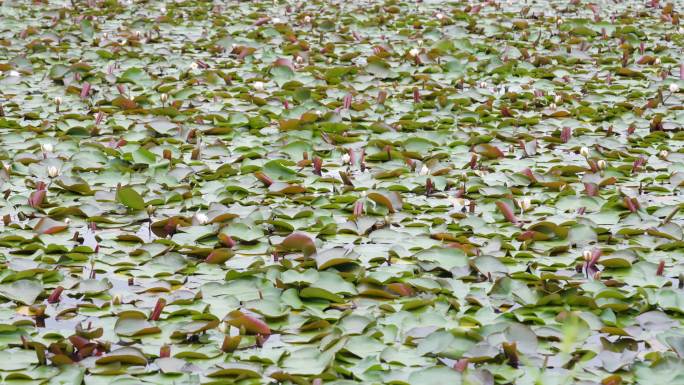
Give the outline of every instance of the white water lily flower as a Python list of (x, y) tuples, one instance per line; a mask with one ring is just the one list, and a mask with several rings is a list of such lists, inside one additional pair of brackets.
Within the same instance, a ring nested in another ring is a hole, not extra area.
[(260, 81), (257, 81), (253, 83), (253, 88), (258, 91), (263, 91), (264, 89), (264, 83)]
[(346, 153), (341, 156), (341, 158), (342, 164), (346, 164), (350, 162), (351, 158), (349, 154), (347, 153)]
[(673, 83), (669, 85), (669, 90), (671, 93), (675, 93), (679, 92), (680, 88), (677, 83)]
[(20, 73), (18, 71), (14, 70), (10, 70), (8, 73), (8, 76), (20, 76)]
[(44, 153), (51, 153), (53, 150), (54, 149), (52, 144), (48, 143), (46, 143), (40, 145), (41, 151)]
[(425, 165), (423, 165), (420, 170), (418, 174), (424, 176), (429, 174), (430, 172), (429, 168)]
[(54, 98), (54, 103), (59, 106), (60, 105), (62, 104), (62, 98), (58, 96)]
[(663, 159), (667, 158), (667, 157), (669, 154), (670, 153), (666, 150), (661, 150), (659, 153), (659, 157)]
[(521, 198), (523, 199), (518, 200), (518, 204), (521, 209), (521, 212), (524, 212), (530, 209), (532, 204), (531, 203), (531, 199), (528, 197)]
[(417, 56), (420, 52), (421, 51), (417, 48), (413, 48), (409, 51), (409, 55), (413, 56), (413, 57)]
[(208, 218), (206, 214), (202, 213), (196, 213), (194, 217), (195, 221), (199, 224), (202, 225), (207, 223), (208, 222)]
[(597, 168), (598, 166), (599, 170), (603, 170), (606, 169), (607, 165), (607, 162), (605, 160), (601, 159), (597, 161)]
[(54, 178), (60, 175), (60, 171), (57, 167), (53, 166), (49, 166), (47, 170), (48, 174), (49, 177)]
[(190, 69), (194, 71), (195, 70), (198, 68), (198, 64), (196, 62), (192, 62), (190, 65)]

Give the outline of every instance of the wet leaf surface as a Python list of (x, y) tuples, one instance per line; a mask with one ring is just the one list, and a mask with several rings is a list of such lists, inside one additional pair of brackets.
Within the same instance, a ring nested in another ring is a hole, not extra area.
[(662, 0), (609, 2), (567, 1), (263, 1), (239, 2), (106, 0), (34, 1), (0, 1), (0, 379), (6, 384), (426, 384), (681, 384), (684, 349), (684, 214), (681, 190), (684, 180), (684, 73), (682, 3)]

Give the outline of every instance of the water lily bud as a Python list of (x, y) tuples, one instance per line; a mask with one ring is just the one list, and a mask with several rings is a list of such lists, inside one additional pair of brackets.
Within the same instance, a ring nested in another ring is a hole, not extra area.
[(483, 81), (484, 82), (480, 82), (479, 85), (480, 88), (487, 88), (487, 83)]
[(656, 58), (654, 61), (654, 65), (659, 65), (661, 63), (661, 59), (660, 58)]
[(440, 13), (438, 13), (434, 16), (439, 20), (442, 20), (444, 18), (444, 14)]
[(557, 107), (556, 103), (552, 103), (549, 105), (550, 109), (556, 109)]
[(253, 83), (253, 88), (258, 91), (263, 91), (264, 89), (264, 83), (260, 81), (257, 81)]
[(671, 93), (675, 93), (679, 92), (680, 88), (677, 83), (673, 83), (669, 85), (669, 90)]
[(602, 159), (601, 159), (597, 161), (597, 166), (599, 170), (604, 170), (606, 169), (607, 165), (606, 161)]
[(197, 212), (194, 216), (194, 221), (198, 223), (196, 224), (202, 225), (206, 224), (208, 222), (208, 218), (206, 214)]
[(411, 56), (415, 56), (414, 57), (418, 55), (420, 52), (420, 50), (416, 48), (412, 48), (409, 52), (410, 57)]
[(58, 106), (60, 106), (62, 103), (62, 98), (58, 96), (54, 98), (54, 103)]
[(54, 166), (49, 166), (47, 171), (50, 178), (54, 178), (58, 176), (59, 176), (60, 172), (58, 168)]
[(661, 150), (659, 153), (659, 157), (663, 159), (666, 159), (668, 157), (669, 153), (667, 150)]
[(580, 155), (581, 155), (586, 158), (589, 156), (589, 149), (586, 147), (581, 147), (580, 151)]
[(112, 299), (112, 304), (116, 306), (121, 304), (121, 295), (119, 294), (115, 294)]
[(147, 214), (150, 216), (156, 211), (156, 206), (150, 205), (148, 205), (146, 209)]
[(194, 70), (193, 71), (197, 69), (198, 68), (198, 64), (196, 62), (192, 62), (190, 65), (190, 70)]
[(307, 24), (311, 22), (311, 17), (307, 15), (308, 16), (305, 16), (303, 21), (305, 22), (303, 23), (307, 23)]
[(341, 156), (341, 158), (342, 164), (346, 164), (350, 163), (351, 157), (348, 153), (346, 153)]
[(44, 153), (51, 153), (53, 150), (53, 145), (49, 143), (45, 143), (40, 145), (41, 151)]
[(583, 259), (588, 262), (592, 259), (592, 252), (589, 250), (585, 250), (583, 253)]
[(559, 102), (560, 104), (563, 100), (562, 96), (558, 95), (556, 95), (554, 99), (555, 103), (559, 104)]
[(166, 103), (168, 99), (168, 94), (164, 93), (163, 93), (160, 95), (160, 99), (162, 103)]

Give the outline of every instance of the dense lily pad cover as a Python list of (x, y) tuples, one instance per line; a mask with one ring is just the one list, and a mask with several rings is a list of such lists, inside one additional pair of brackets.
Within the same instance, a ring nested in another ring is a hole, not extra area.
[(684, 198), (681, 187), (684, 182), (684, 30), (680, 25), (683, 3), (663, 0), (597, 1), (576, 0), (498, 1), (141, 1), (94, 0), (48, 1), (0, 0), (0, 376), (2, 384), (412, 384), (684, 384)]

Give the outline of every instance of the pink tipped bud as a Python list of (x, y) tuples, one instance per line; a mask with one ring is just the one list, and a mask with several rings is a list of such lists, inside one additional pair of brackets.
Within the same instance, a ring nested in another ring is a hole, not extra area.
[(120, 84), (117, 84), (116, 87), (120, 95), (124, 95), (126, 94), (126, 90), (124, 85)]
[(680, 64), (679, 76), (680, 80), (684, 80), (684, 63)]
[(462, 358), (464, 359), (460, 359), (454, 363), (453, 367), (457, 372), (462, 373), (467, 369), (469, 362), (470, 361), (466, 358)]
[(96, 126), (100, 124), (103, 120), (105, 116), (105, 114), (101, 111), (99, 111), (96, 115), (95, 124)]
[(346, 109), (350, 109), (352, 105), (352, 97), (351, 92), (344, 97), (343, 104), (343, 108)]
[(420, 92), (418, 88), (416, 87), (414, 87), (413, 90), (413, 97), (414, 103), (419, 103), (421, 100)]
[(567, 143), (570, 139), (572, 136), (572, 130), (570, 127), (564, 126), (561, 131), (560, 138), (563, 143)]
[(61, 292), (62, 293), (64, 289), (62, 286), (59, 286), (55, 288), (54, 289), (50, 295), (47, 300), (47, 302), (51, 304), (56, 303), (60, 301)]
[(84, 99), (88, 98), (89, 95), (91, 90), (91, 86), (90, 83), (86, 82), (84, 82), (80, 95), (81, 100), (82, 99)]
[(656, 276), (663, 276), (664, 272), (665, 265), (665, 261), (663, 260), (662, 259), (659, 263), (659, 264), (656, 271)]
[(313, 158), (313, 163), (312, 161), (314, 172), (313, 170), (314, 174), (321, 176), (322, 174), (322, 159), (319, 157), (317, 156)]
[(361, 217), (359, 216), (363, 215), (364, 209), (364, 204), (362, 200), (357, 200), (354, 205), (353, 211), (353, 215), (356, 217)]

